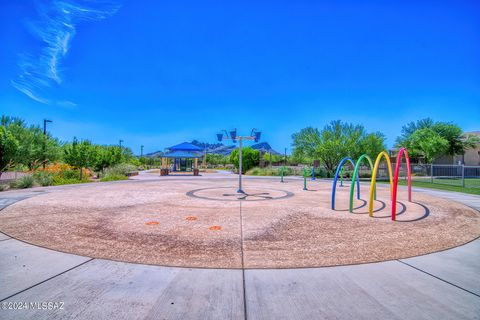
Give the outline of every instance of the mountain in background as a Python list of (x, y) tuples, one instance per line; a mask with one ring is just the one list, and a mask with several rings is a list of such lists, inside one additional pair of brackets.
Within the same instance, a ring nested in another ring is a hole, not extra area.
[(211, 150), (224, 146), (222, 143), (212, 143), (214, 144), (209, 143), (201, 142), (197, 140), (192, 140), (190, 143), (199, 147), (200, 147), (205, 150), (205, 146), (207, 150), (208, 153), (208, 150)]

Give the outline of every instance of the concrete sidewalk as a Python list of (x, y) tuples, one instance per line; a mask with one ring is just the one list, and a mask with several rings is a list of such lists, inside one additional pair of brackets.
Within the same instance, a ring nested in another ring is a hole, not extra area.
[[(378, 263), (324, 268), (244, 270), (177, 268), (134, 264), (96, 259), (57, 252), (24, 243), (0, 233), (0, 319), (228, 319), (480, 319), (480, 239), (450, 250), (412, 258)], [(475, 196), (421, 189), (416, 191), (425, 192), (464, 203), (480, 210), (480, 198)], [(34, 195), (32, 193), (17, 195), (9, 193), (9, 199), (0, 201), (4, 205)], [(58, 303), (55, 310), (42, 309), (42, 302)]]

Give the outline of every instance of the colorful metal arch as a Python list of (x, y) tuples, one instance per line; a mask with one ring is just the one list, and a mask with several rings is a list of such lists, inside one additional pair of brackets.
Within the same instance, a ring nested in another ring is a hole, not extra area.
[(392, 220), (395, 221), (396, 219), (396, 204), (399, 172), (401, 164), (402, 155), (406, 155), (405, 156), (407, 167), (408, 190), (408, 201), (411, 202), (411, 172), (410, 161), (407, 149), (402, 147), (399, 151), (397, 157), (396, 161), (395, 172), (393, 180), (392, 205)]
[[(336, 186), (338, 178), (340, 171), (343, 166), (347, 161), (351, 163), (354, 168), (355, 166), (354, 160), (349, 157), (345, 157), (340, 161), (336, 171), (333, 183), (332, 190), (332, 203), (331, 201), (332, 210), (335, 210), (335, 196)], [(360, 186), (358, 178), (357, 181), (357, 198), (360, 199)]]
[(376, 178), (380, 161), (382, 158), (382, 156), (386, 158), (388, 170), (390, 186), (391, 198), (393, 198), (393, 186), (392, 169), (390, 159), (387, 152), (383, 151), (378, 154), (378, 155), (375, 162), (374, 167), (372, 171), (371, 183), (369, 197), (369, 216), (373, 218), (373, 206), (374, 194), (374, 190), (376, 190)]
[[(369, 164), (370, 164), (370, 168), (373, 172), (373, 167), (374, 167), (371, 159), (367, 154), (363, 154), (357, 161), (354, 170), (352, 177), (352, 182), (350, 188), (350, 189), (349, 212), (353, 212), (353, 201), (355, 185), (355, 181), (358, 180), (358, 170), (363, 159), (367, 159)], [(375, 185), (374, 195), (374, 199), (376, 199), (376, 187)]]

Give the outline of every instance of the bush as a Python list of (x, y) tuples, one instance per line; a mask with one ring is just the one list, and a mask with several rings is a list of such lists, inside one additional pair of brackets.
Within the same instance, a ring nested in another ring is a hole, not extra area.
[(53, 185), (60, 185), (71, 184), (86, 183), (91, 181), (85, 178), (81, 180), (78, 178), (78, 174), (75, 178), (65, 178), (59, 175), (55, 175), (54, 177), (53, 175)]
[(99, 180), (103, 182), (110, 181), (127, 180), (128, 180), (128, 177), (124, 175), (118, 174), (107, 174), (102, 178)]
[[(283, 169), (283, 175), (285, 176), (290, 175), (294, 175), (295, 173), (294, 169), (289, 167), (271, 168), (263, 168), (255, 167), (246, 172), (247, 175), (262, 176), (281, 176)], [(303, 175), (303, 170), (302, 173)]]
[(4, 184), (0, 184), (0, 192), (4, 191), (8, 189), (8, 186)]
[(53, 174), (49, 172), (43, 171), (36, 171), (33, 176), (36, 182), (40, 184), (42, 186), (51, 186), (53, 183)]
[[(251, 169), (259, 164), (259, 151), (251, 148), (252, 147), (245, 147), (247, 148), (242, 148), (242, 173), (244, 173)], [(230, 155), (230, 162), (234, 164), (235, 168), (238, 169), (239, 167), (239, 149), (237, 148), (238, 149), (234, 149)]]
[(32, 175), (26, 175), (12, 182), (11, 187), (16, 188), (22, 188), (20, 189), (30, 188), (32, 187), (34, 183), (34, 179)]
[(316, 167), (314, 171), (315, 171), (315, 177), (322, 178), (327, 178), (328, 176), (327, 170), (325, 168), (321, 167)]
[(137, 167), (135, 165), (128, 163), (121, 163), (123, 164), (118, 164), (114, 166), (110, 167), (105, 170), (105, 177), (109, 175), (119, 176), (120, 175), (127, 176), (128, 173), (133, 171), (137, 171)]
[(79, 179), (79, 171), (75, 170), (67, 170), (60, 172), (58, 175), (58, 177), (69, 180), (74, 179)]

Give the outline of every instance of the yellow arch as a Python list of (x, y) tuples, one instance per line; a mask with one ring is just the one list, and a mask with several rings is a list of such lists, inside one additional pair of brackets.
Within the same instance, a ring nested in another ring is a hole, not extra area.
[(391, 197), (392, 197), (393, 191), (393, 186), (392, 169), (390, 159), (388, 153), (384, 151), (383, 151), (378, 154), (378, 155), (375, 162), (374, 167), (372, 171), (371, 183), (369, 197), (369, 216), (373, 218), (373, 208), (374, 192), (376, 184), (376, 178), (378, 170), (379, 165), (382, 158), (382, 156), (386, 158), (389, 176), (390, 188)]

